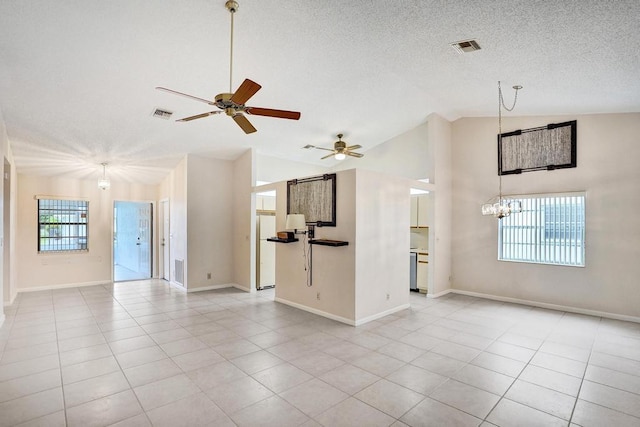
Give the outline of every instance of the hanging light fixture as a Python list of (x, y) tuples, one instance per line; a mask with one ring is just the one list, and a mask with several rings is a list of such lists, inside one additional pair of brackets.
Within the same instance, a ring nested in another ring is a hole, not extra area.
[[(512, 213), (517, 213), (522, 212), (522, 206), (521, 201), (518, 200), (504, 199), (502, 195), (502, 175), (499, 174), (499, 195), (493, 198), (486, 203), (482, 205), (482, 215), (491, 215), (496, 218), (501, 219), (508, 216)], [(499, 146), (501, 146), (502, 140), (502, 108), (510, 112), (514, 109), (517, 101), (518, 91), (523, 87), (520, 85), (514, 85), (515, 95), (513, 105), (509, 108), (505, 106), (501, 88), (500, 80), (498, 82), (498, 96), (499, 100), (498, 104), (499, 108), (498, 121), (498, 139)]]
[(98, 181), (98, 187), (103, 190), (109, 189), (110, 187), (110, 181), (106, 176), (106, 169), (107, 163), (102, 162), (104, 163), (101, 163), (103, 169), (103, 173), (101, 178)]

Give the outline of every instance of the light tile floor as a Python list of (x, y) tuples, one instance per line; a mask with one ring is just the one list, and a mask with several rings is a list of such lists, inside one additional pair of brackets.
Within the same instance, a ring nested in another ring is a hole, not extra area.
[(411, 308), (355, 328), (273, 302), (273, 289), (251, 294), (232, 289), (186, 294), (155, 280), (20, 294), (14, 304), (6, 309), (6, 320), (0, 331), (0, 425), (91, 426), (207, 425), (216, 426), (534, 426), (640, 426), (640, 324), (560, 312), (455, 295), (432, 300), (415, 293), (410, 294)]

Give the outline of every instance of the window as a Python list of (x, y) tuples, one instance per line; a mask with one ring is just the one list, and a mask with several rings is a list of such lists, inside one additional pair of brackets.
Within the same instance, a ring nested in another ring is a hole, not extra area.
[(522, 201), (523, 212), (514, 214), (500, 220), (498, 232), (498, 260), (574, 266), (585, 266), (585, 246), (584, 242), (585, 228), (585, 193), (571, 193), (570, 194), (525, 196), (518, 199)]
[(38, 199), (38, 252), (79, 251), (84, 251), (88, 250), (88, 236), (87, 232), (88, 224), (88, 201), (49, 199)]

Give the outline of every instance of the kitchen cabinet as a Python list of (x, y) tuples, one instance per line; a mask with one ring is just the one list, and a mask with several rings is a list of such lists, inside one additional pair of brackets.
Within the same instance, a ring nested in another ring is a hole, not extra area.
[(274, 196), (256, 195), (256, 211), (275, 211), (276, 207), (276, 201)]
[(416, 278), (417, 286), (418, 290), (422, 293), (428, 293), (428, 253), (424, 252), (417, 252), (417, 265)]
[(429, 195), (415, 195), (411, 197), (410, 224), (411, 227), (428, 227), (428, 209)]

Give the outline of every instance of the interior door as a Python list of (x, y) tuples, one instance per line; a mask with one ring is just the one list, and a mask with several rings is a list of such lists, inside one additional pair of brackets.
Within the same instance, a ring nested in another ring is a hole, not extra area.
[(169, 201), (163, 201), (162, 204), (162, 235), (161, 246), (163, 263), (162, 276), (164, 280), (170, 281), (170, 246), (169, 242), (170, 236), (170, 220)]
[(114, 281), (139, 280), (151, 278), (152, 211), (152, 203), (114, 201), (114, 208)]

